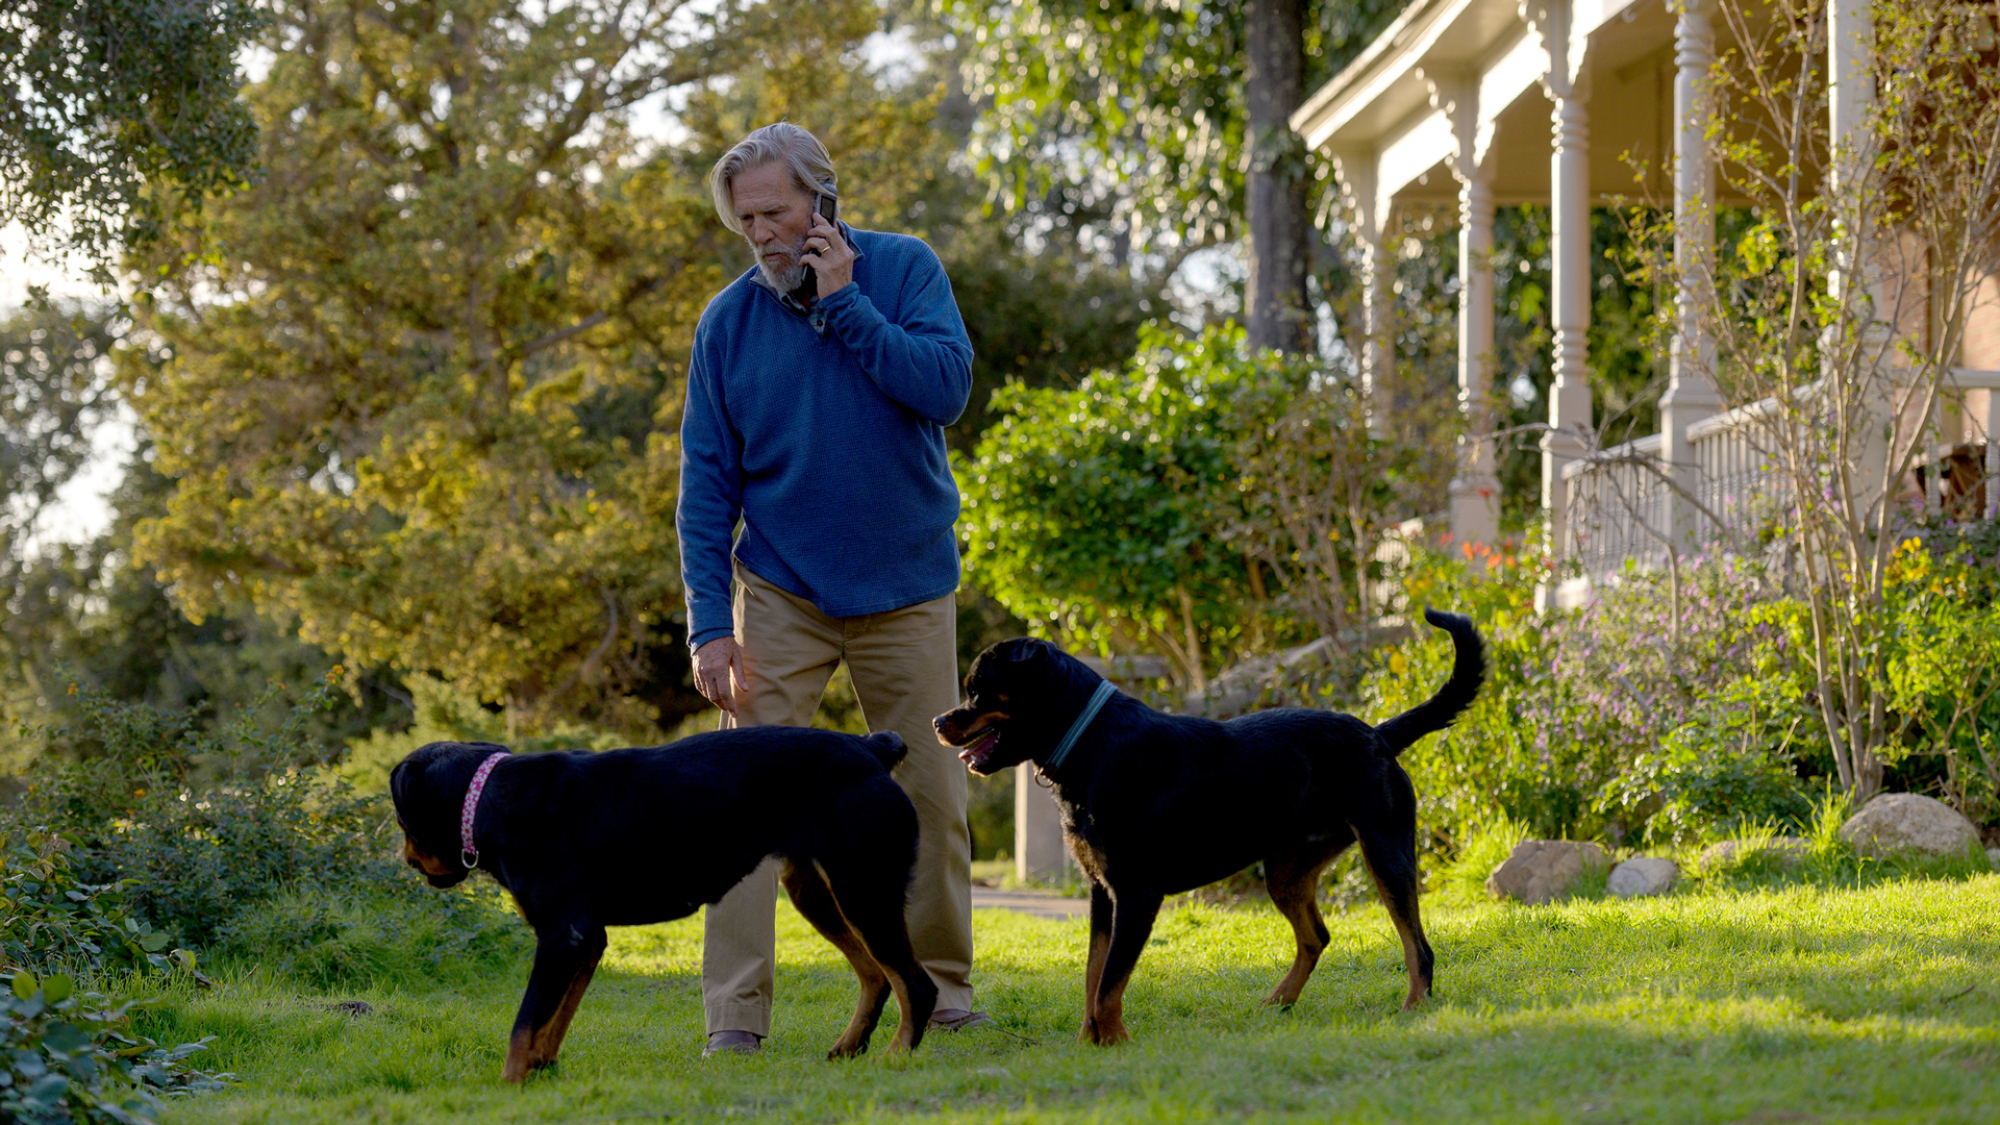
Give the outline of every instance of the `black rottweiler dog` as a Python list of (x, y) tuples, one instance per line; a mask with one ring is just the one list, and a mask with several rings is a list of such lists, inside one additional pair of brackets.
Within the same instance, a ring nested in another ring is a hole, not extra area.
[(1224, 722), (1162, 714), (1114, 690), (1096, 673), (1047, 642), (1019, 638), (995, 645), (976, 658), (966, 679), (968, 702), (934, 720), (939, 737), (979, 776), (1025, 762), (1034, 763), (1052, 782), (1070, 849), (1091, 884), (1091, 926), (1082, 1039), (1104, 1045), (1123, 1041), (1122, 994), (1166, 895), (1197, 889), (1262, 859), (1270, 897), (1295, 930), (1297, 958), (1265, 1002), (1289, 1006), (1297, 1000), (1329, 938), (1315, 900), (1318, 875), (1356, 840), (1402, 940), (1409, 981), (1406, 1010), (1429, 995), (1434, 958), (1419, 919), (1414, 790), (1395, 757), (1422, 736), (1446, 728), (1473, 701), (1484, 678), (1483, 642), (1469, 618), (1427, 610), (1426, 619), (1455, 639), (1455, 663), (1449, 681), (1428, 701), (1373, 728), (1353, 716), (1303, 709), (1266, 710)]
[[(436, 887), (454, 886), (477, 865), (511, 892), (538, 939), (531, 974), (512, 1033), (503, 1076), (512, 1082), (552, 1062), (606, 944), (605, 926), (645, 924), (681, 918), (719, 899), (769, 855), (784, 858), (783, 882), (795, 907), (848, 958), (862, 985), (857, 1010), (828, 1057), (852, 1056), (865, 1050), (892, 988), (902, 1013), (891, 1049), (916, 1048), (936, 1004), (936, 987), (912, 954), (903, 914), (919, 834), (915, 809), (889, 772), (907, 750), (894, 732), (857, 736), (800, 728), (758, 727), (699, 734), (663, 747), (509, 755), (497, 759), (472, 803), (465, 800), (486, 761), (506, 748), (484, 743), (431, 743), (396, 765), (389, 781), (409, 861)], [(461, 839), (462, 816), (470, 828), (470, 852)]]

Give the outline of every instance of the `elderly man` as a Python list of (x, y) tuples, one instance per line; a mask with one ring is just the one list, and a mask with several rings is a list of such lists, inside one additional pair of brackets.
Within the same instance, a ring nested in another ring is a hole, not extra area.
[[(964, 769), (932, 733), (930, 719), (956, 704), (957, 487), (949, 469), (943, 431), (965, 409), (970, 389), (971, 345), (940, 262), (921, 240), (830, 223), (815, 209), (816, 198), (834, 196), (835, 173), (825, 147), (806, 130), (783, 122), (756, 130), (728, 151), (709, 174), (715, 205), (724, 225), (747, 238), (758, 263), (710, 301), (697, 326), (688, 377), (678, 524), (696, 688), (724, 711), (723, 725), (809, 725), (833, 669), (844, 660), (870, 728), (900, 732), (911, 751), (896, 775), (918, 810), (921, 838), (907, 916), (914, 950), (940, 989), (932, 1026), (954, 1029), (988, 1021), (972, 1009), (969, 858)], [(774, 981), (775, 863), (769, 860), (706, 913), (703, 989), (709, 1052), (754, 1052), (769, 1034)]]

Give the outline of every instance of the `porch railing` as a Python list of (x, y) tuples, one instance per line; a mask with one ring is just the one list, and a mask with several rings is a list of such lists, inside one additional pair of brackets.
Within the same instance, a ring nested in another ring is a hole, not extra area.
[[(1562, 476), (1567, 495), (1568, 528), (1563, 555), (1578, 562), (1593, 581), (1615, 571), (1630, 557), (1650, 562), (1663, 557), (1669, 521), (1669, 487), (1661, 478), (1661, 437), (1655, 433), (1565, 465)], [(1762, 420), (1778, 407), (1775, 399), (1766, 399), (1707, 418), (1687, 428), (1694, 463), (1693, 543), (1753, 535), (1782, 505), (1790, 483), (1777, 462)], [(1939, 424), (1962, 437), (1930, 446), (1919, 459), (1911, 486), (1921, 489), (1928, 509), (1990, 519), (2000, 517), (2000, 441), (1987, 438), (2000, 433), (2000, 370), (1956, 368)], [(1967, 392), (1986, 391), (1977, 404)]]

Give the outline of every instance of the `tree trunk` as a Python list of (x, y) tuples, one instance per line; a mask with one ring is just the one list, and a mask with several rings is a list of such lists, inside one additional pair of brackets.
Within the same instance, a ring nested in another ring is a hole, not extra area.
[(1307, 198), (1308, 167), (1303, 142), (1289, 126), (1289, 117), (1303, 100), (1305, 3), (1301, 0), (1246, 0), (1247, 57), (1246, 86), (1248, 136), (1246, 198), (1248, 268), (1244, 316), (1250, 346), (1303, 353), (1315, 351), (1316, 325), (1308, 291), (1314, 233)]

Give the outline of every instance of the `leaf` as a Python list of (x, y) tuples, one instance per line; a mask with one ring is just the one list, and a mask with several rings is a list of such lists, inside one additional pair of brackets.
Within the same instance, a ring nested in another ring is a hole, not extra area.
[(52, 975), (42, 980), (42, 989), (48, 1002), (53, 1003), (61, 1003), (73, 994), (75, 985), (73, 978), (65, 975)]
[(66, 1053), (72, 1053), (90, 1046), (91, 1040), (89, 1036), (72, 1024), (65, 1022), (58, 1022), (48, 1027), (43, 1036), (43, 1046)]
[(70, 1082), (65, 1075), (50, 1073), (40, 1076), (28, 1089), (25, 1095), (29, 1098), (47, 1103), (52, 1105), (69, 1090)]
[(12, 980), (12, 989), (15, 995), (24, 1001), (34, 996), (39, 987), (39, 981), (33, 973), (24, 969), (17, 971)]
[(170, 943), (170, 939), (165, 933), (153, 932), (141, 939), (139, 944), (147, 953), (156, 953), (166, 948)]

